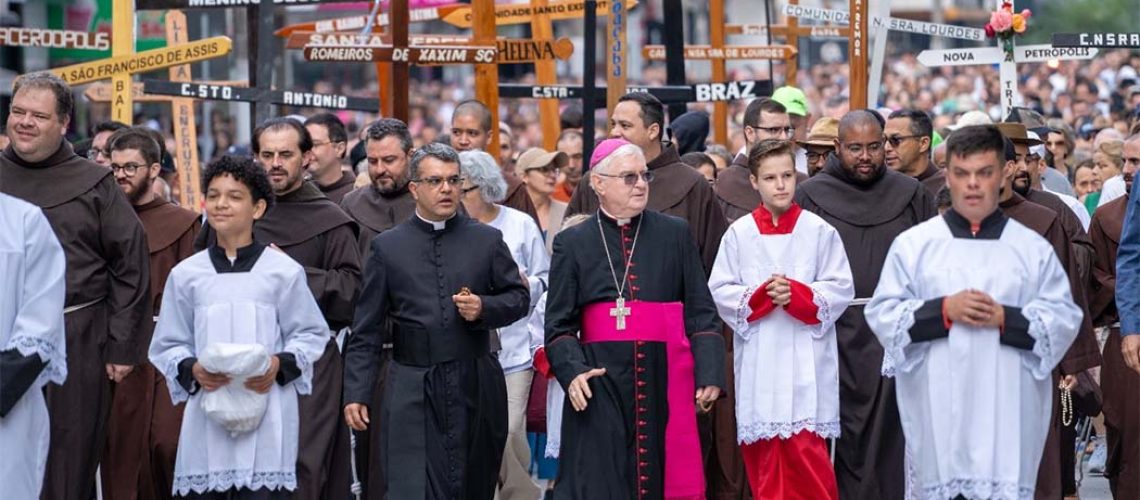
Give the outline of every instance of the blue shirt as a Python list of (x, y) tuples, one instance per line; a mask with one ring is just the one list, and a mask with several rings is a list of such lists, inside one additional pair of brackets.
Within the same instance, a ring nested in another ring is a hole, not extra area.
[(1140, 207), (1140, 198), (1137, 194), (1137, 190), (1133, 190), (1130, 194), (1117, 257), (1116, 301), (1121, 321), (1121, 331), (1122, 335), (1140, 334)]

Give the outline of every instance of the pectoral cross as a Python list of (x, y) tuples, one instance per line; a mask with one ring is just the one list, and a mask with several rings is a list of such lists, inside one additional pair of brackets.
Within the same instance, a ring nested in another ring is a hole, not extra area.
[(610, 309), (610, 315), (615, 318), (616, 329), (620, 331), (626, 329), (626, 317), (631, 315), (631, 311), (630, 308), (625, 307), (625, 301), (624, 297), (617, 297), (615, 307)]

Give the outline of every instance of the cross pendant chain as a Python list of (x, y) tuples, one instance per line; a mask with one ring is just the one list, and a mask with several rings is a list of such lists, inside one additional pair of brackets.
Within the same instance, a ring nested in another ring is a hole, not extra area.
[(621, 331), (626, 329), (626, 317), (632, 315), (630, 308), (625, 307), (625, 301), (624, 297), (618, 297), (615, 302), (615, 307), (610, 309), (610, 316), (615, 318), (615, 329)]

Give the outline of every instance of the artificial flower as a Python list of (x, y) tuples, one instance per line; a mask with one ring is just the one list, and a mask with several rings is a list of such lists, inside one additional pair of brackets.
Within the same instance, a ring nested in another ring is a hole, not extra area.
[(1024, 17), (1020, 14), (1014, 14), (1012, 17), (1012, 21), (1011, 25), (1014, 32), (1018, 34), (1021, 34), (1025, 32), (1027, 27), (1027, 23)]
[(1013, 23), (1013, 16), (1010, 12), (1003, 10), (998, 10), (991, 14), (990, 24), (996, 32), (1004, 32), (1010, 29)]

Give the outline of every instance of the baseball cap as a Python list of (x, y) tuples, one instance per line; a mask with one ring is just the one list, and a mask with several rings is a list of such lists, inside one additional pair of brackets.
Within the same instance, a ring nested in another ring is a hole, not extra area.
[(807, 107), (806, 96), (803, 91), (798, 88), (790, 86), (784, 86), (775, 90), (771, 97), (771, 99), (785, 106), (787, 113), (800, 116), (807, 116), (808, 112)]

